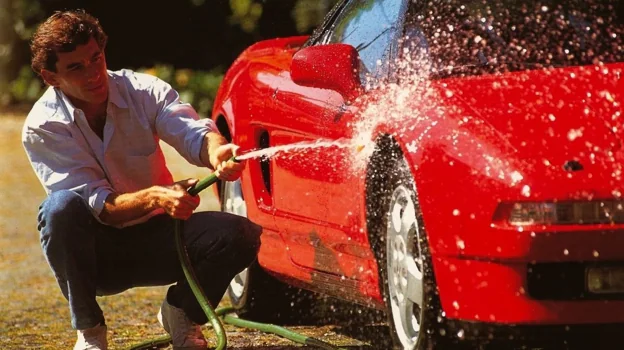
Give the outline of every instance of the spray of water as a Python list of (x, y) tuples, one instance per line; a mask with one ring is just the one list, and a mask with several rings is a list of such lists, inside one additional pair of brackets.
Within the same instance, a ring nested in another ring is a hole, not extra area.
[(285, 154), (297, 151), (309, 149), (329, 148), (331, 147), (348, 148), (352, 147), (352, 142), (347, 139), (330, 140), (324, 139), (319, 139), (311, 142), (302, 142), (284, 145), (270, 147), (262, 149), (254, 150), (247, 152), (237, 157), (238, 160), (245, 160), (255, 158), (262, 158), (266, 159), (279, 157)]
[[(412, 134), (416, 124), (428, 118), (423, 114), (419, 114), (413, 106), (424, 103), (426, 99), (430, 105), (434, 95), (429, 93), (428, 76), (427, 71), (428, 63), (414, 55), (407, 55), (394, 63), (400, 73), (402, 84), (376, 81), (372, 78), (367, 78), (365, 89), (372, 93), (360, 97), (352, 103), (360, 108), (355, 119), (350, 125), (353, 137), (334, 140), (320, 139), (310, 142), (302, 142), (259, 149), (246, 152), (236, 158), (243, 160), (255, 158), (276, 158), (283, 157), (305, 150), (337, 147), (343, 149), (347, 149), (348, 160), (354, 173), (361, 173), (375, 149), (375, 131), (381, 124), (385, 124), (389, 129), (402, 134), (408, 133)], [(415, 140), (410, 149), (415, 150)], [(419, 67), (418, 71), (413, 67)]]

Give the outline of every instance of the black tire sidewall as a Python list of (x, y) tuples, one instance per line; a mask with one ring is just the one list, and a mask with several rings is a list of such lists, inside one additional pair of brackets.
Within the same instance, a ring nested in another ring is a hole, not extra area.
[(438, 331), (435, 327), (440, 310), (439, 301), (432, 265), (430, 251), (417, 193), (413, 176), (405, 159), (401, 154), (389, 171), (386, 184), (382, 188), (383, 197), (377, 207), (383, 213), (377, 226), (375, 252), (377, 259), (380, 281), (380, 289), (386, 305), (387, 318), (390, 329), (390, 335), (393, 341), (393, 348), (403, 350), (397, 332), (397, 327), (394, 322), (391, 310), (387, 268), (387, 226), (389, 218), (390, 202), (394, 191), (401, 185), (409, 189), (415, 208), (420, 238), (417, 243), (420, 248), (423, 262), (423, 306), (421, 304), (420, 333), (414, 349), (430, 349), (436, 342)]

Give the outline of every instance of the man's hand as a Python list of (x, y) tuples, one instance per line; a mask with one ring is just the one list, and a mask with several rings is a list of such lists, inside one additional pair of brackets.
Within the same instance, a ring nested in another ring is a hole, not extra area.
[(234, 181), (240, 178), (241, 174), (245, 167), (245, 161), (239, 162), (227, 161), (236, 156), (239, 146), (232, 144), (224, 144), (216, 147), (210, 150), (210, 157), (211, 163), (215, 169), (215, 173), (219, 179), (226, 181)]
[(121, 194), (113, 193), (108, 196), (105, 202), (104, 207), (100, 215), (100, 219), (105, 223), (111, 225), (118, 225), (140, 218), (156, 209), (163, 208), (167, 214), (174, 218), (186, 220), (190, 217), (193, 212), (198, 206), (200, 201), (199, 197), (190, 195), (187, 191), (190, 187), (197, 183), (198, 179), (187, 179), (175, 183), (169, 186), (153, 186), (149, 188), (135, 192)]
[(158, 199), (158, 205), (164, 209), (167, 214), (176, 219), (180, 219), (185, 220), (189, 218), (193, 212), (198, 206), (200, 202), (199, 196), (191, 196), (187, 190), (199, 181), (196, 179), (187, 179), (185, 180), (179, 181), (170, 186), (164, 186), (160, 187)]
[(237, 153), (239, 146), (229, 143), (221, 134), (214, 132), (208, 132), (205, 136), (202, 147), (200, 158), (205, 165), (212, 168), (219, 179), (226, 181), (235, 181), (240, 177), (242, 172), (245, 167), (245, 161), (239, 162), (229, 162), (228, 160), (237, 155)]

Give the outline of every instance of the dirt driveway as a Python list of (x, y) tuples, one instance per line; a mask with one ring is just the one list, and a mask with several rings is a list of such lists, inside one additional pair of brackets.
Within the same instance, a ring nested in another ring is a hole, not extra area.
[[(20, 133), (24, 117), (20, 115), (0, 115), (0, 303), (0, 349), (70, 349), (75, 341), (75, 333), (71, 330), (66, 303), (41, 252), (35, 220), (37, 208), (45, 195), (27, 160), (20, 141)], [(147, 339), (166, 334), (157, 323), (155, 315), (161, 302), (166, 287), (134, 289), (115, 296), (99, 298), (99, 302), (107, 317), (110, 349), (125, 349), (132, 345)], [(364, 339), (368, 335), (381, 332), (383, 327), (371, 325), (353, 330), (336, 324), (311, 327), (292, 327), (306, 334), (351, 349), (373, 349)], [(285, 339), (252, 331), (243, 330), (227, 326), (229, 344), (228, 348), (277, 350), (297, 349), (301, 348)], [(201, 178), (207, 175), (206, 170), (189, 165), (179, 157), (175, 157), (167, 145), (166, 151), (175, 178), (197, 177)], [(210, 190), (201, 193), (202, 203), (200, 210), (218, 210), (217, 203)], [(211, 330), (205, 329), (206, 336), (212, 338)]]

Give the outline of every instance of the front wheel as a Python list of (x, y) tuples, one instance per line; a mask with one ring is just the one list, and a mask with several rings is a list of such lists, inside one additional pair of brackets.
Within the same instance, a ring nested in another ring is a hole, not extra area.
[(371, 209), (378, 211), (377, 218), (371, 225), (380, 278), (380, 286), (385, 301), (393, 349), (418, 350), (432, 348), (438, 339), (437, 321), (440, 311), (439, 301), (424, 224), (418, 201), (415, 183), (405, 159), (400, 154), (400, 158), (387, 168), (388, 172), (383, 185), (377, 188), (379, 201), (369, 208), (369, 217)]

